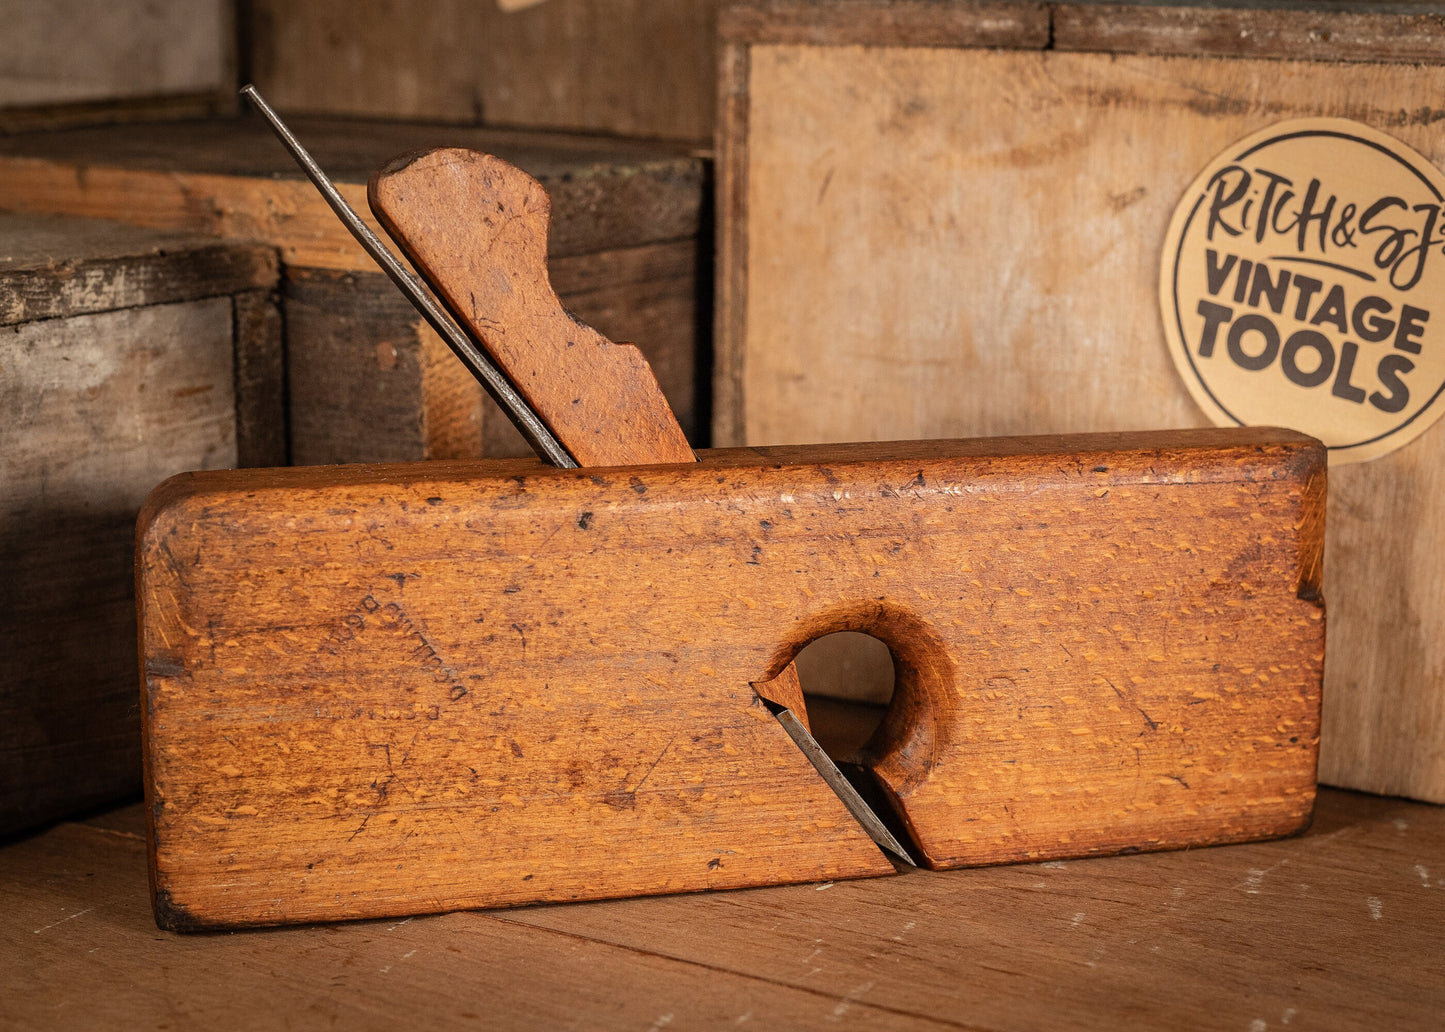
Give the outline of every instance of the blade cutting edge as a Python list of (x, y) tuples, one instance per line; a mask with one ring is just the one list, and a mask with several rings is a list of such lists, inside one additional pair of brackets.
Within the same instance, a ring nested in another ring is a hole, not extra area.
[(813, 736), (792, 711), (764, 699), (765, 703), (784, 729), (845, 806), (878, 846), (895, 859), (909, 866), (916, 866), (915, 862), (832, 760)]

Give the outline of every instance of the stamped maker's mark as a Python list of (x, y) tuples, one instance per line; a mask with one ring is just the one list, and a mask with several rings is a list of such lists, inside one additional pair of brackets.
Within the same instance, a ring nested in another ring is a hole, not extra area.
[[(430, 672), (433, 681), (446, 689), (450, 701), (458, 701), (469, 692), (458, 672), (446, 663), (436, 648), (416, 626), (397, 602), (382, 603), (369, 593), (353, 611), (340, 620), (322, 646), (322, 651), (338, 656), (342, 648), (353, 641), (365, 630), (370, 627), (398, 636), (403, 646), (408, 648), (407, 655), (416, 665)], [(407, 690), (416, 690), (410, 685)]]

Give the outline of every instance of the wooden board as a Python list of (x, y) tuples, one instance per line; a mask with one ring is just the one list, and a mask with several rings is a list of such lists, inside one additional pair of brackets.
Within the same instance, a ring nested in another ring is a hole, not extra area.
[(912, 872), (900, 878), (836, 884), (808, 899), (804, 889), (516, 911), (503, 919), (806, 988), (837, 1002), (838, 1018), (869, 1028), (871, 1018), (849, 1013), (854, 1005), (873, 1006), (922, 1022), (939, 1019), (967, 1029), (1129, 1028), (1268, 1029), (1428, 1029), (1435, 1025), (1445, 993), (1431, 960), (1445, 944), (1445, 906), (1436, 873), (1445, 855), (1441, 809), (1325, 791), (1312, 828), (1302, 837), (1280, 842), (1158, 855), (1027, 865), (954, 873)]
[(4, 234), (0, 247), (0, 326), (235, 293), (275, 282), (276, 256), (263, 248), (200, 240), (192, 235), (141, 231), (118, 222), (53, 215), (0, 216)]
[(1308, 819), (1314, 794), (1323, 631), (1318, 589), (1324, 454), (1316, 441), (1282, 431), (1204, 431), (1183, 434), (1018, 439), (712, 453), (696, 464), (549, 471), (535, 463), (437, 464), (186, 475), (157, 490), (142, 517), (138, 578), (157, 915), (169, 928), (291, 922), (782, 882), (890, 870), (756, 697), (810, 640), (844, 629), (883, 637), (901, 664), (900, 688), (868, 761), (930, 865), (947, 866), (1214, 843), (1290, 833)]
[(132, 579), (134, 519), (146, 494), (159, 481), (180, 470), (233, 465), (240, 459), (271, 464), (285, 461), (285, 438), (277, 435), (280, 396), (279, 341), (271, 330), (276, 316), (267, 287), (276, 275), (275, 255), (265, 249), (144, 231), (90, 220), (0, 215), (0, 411), (0, 555), (12, 592), (0, 624), (0, 834), (129, 795), (141, 783)]
[(717, 0), (615, 0), (603, 6), (583, 0), (555, 0), (503, 10), (501, 4), (446, 1), (401, 7), (374, 4), (362, 10), (343, 0), (322, 0), (301, 5), (269, 0), (256, 0), (242, 13), (253, 47), (252, 73), (259, 88), (278, 105), (291, 110), (376, 117), (481, 122), (493, 125), (576, 130), (703, 141), (712, 134), (715, 71), (714, 32)]
[[(1284, 11), (1152, 12), (1131, 8), (1020, 5), (1009, 23), (984, 18), (989, 5), (949, 5), (947, 18), (927, 4), (858, 2), (827, 5), (772, 2), (725, 12), (719, 202), (722, 221), (714, 432), (717, 443), (767, 443), (1190, 426), (1206, 422), (1173, 370), (1158, 321), (1158, 253), (1173, 205), (1198, 170), (1229, 143), (1271, 122), (1312, 115), (1346, 116), (1383, 128), (1441, 164), (1445, 145), (1435, 114), (1445, 89), (1445, 54), (1423, 66), (1438, 16), (1350, 15), (1330, 37), (1318, 15)], [(1445, 645), (1445, 554), (1439, 550), (1445, 433), (1437, 427), (1400, 452), (1333, 476), (1326, 586), (1333, 610), (1321, 776), (1331, 783), (1445, 801)], [(968, 8), (978, 12), (978, 26), (959, 20)]]
[(1167, 1029), (1430, 1030), (1445, 1006), (1437, 959), (1445, 948), (1445, 809), (1324, 789), (1311, 830), (1295, 839), (1214, 849), (941, 873), (917, 871), (896, 878), (251, 932), (221, 937), (157, 933), (147, 903), (144, 816), (139, 805), (0, 848), (0, 1018), (16, 1032), (86, 1032), (97, 1027), (433, 1029), (576, 1027), (601, 1030), (708, 1028), (1027, 1030), (1064, 1027), (1107, 1032)]
[[(252, 118), (97, 128), (0, 138), (0, 180), (6, 210), (110, 218), (152, 228), (201, 232), (278, 247), (287, 266), (373, 272), (376, 266), (343, 227), (261, 120)], [(441, 146), (462, 146), (494, 153), (530, 172), (546, 186), (555, 206), (549, 254), (558, 257), (697, 237), (700, 225), (702, 164), (678, 147), (607, 138), (477, 129), (438, 125), (297, 118), (288, 122), (356, 210), (369, 220), (364, 184), (375, 168), (401, 153)]]
[(0, 38), (0, 132), (81, 123), (164, 117), (188, 117), (234, 110), (235, 36), (232, 7), (223, 0), (50, 0), (42, 4), (13, 4), (6, 9), (6, 31)]

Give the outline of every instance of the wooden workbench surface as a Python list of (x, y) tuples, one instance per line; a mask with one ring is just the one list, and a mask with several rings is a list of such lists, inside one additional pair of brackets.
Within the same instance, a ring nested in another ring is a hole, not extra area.
[(898, 876), (876, 880), (217, 935), (181, 936), (157, 931), (149, 911), (140, 807), (130, 807), (0, 847), (0, 1026), (9, 1029), (368, 1028), (789, 1029), (1200, 1029), (1265, 1030), (1438, 1028), (1445, 1003), (1445, 808), (1325, 790), (1311, 831), (1291, 840), (1184, 852)]

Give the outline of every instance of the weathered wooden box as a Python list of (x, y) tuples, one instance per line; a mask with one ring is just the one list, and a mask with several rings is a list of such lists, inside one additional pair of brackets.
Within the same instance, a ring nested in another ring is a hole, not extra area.
[(9, 598), (0, 615), (0, 835), (137, 792), (141, 769), (132, 563), (134, 523), (142, 501), (157, 481), (181, 470), (284, 463), (280, 321), (275, 302), (278, 263), (272, 249), (153, 231), (94, 219), (0, 214), (0, 564), (5, 570)]
[[(720, 264), (714, 435), (719, 446), (1201, 426), (1208, 423), (1171, 363), (1160, 313), (1160, 262), (1172, 210), (1208, 161), (1250, 133), (1291, 118), (1344, 117), (1392, 135), (1437, 165), (1445, 160), (1445, 20), (1434, 14), (1080, 4), (773, 0), (724, 10), (719, 162)], [(1325, 591), (1330, 617), (1320, 775), (1327, 783), (1445, 802), (1445, 428), (1437, 424), (1397, 452), (1331, 470)]]
[[(94, 214), (156, 228), (183, 229), (269, 244), (281, 252), (292, 461), (298, 464), (492, 456), (527, 452), (518, 434), (347, 233), (259, 118), (97, 128), (0, 139), (0, 204), (16, 211)], [(399, 153), (441, 146), (463, 146), (498, 154), (539, 178), (552, 197), (551, 272), (559, 295), (576, 314), (614, 340), (635, 342), (644, 350), (685, 431), (699, 444), (708, 426), (709, 360), (697, 285), (710, 279), (703, 238), (704, 163), (680, 147), (614, 139), (417, 124), (297, 118), (292, 127), (356, 209), (366, 214), (365, 183), (371, 172)]]

